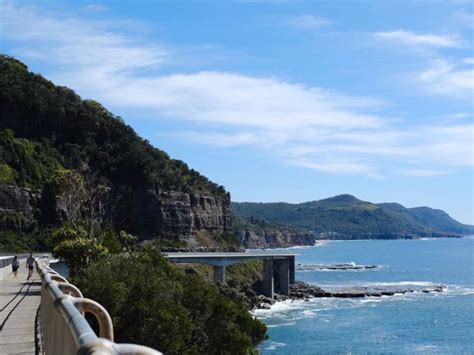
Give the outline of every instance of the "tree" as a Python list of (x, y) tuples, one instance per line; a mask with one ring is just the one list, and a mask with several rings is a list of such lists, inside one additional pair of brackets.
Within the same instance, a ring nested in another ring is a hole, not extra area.
[(180, 354), (247, 354), (252, 351), (253, 346), (265, 338), (266, 326), (251, 316), (243, 304), (220, 293), (216, 285), (206, 282), (201, 276), (194, 274), (187, 274), (164, 258), (156, 246), (148, 246), (139, 251), (132, 252), (126, 255), (122, 254), (110, 255), (89, 265), (75, 280), (85, 296), (96, 300), (104, 306), (112, 316), (115, 330), (116, 341), (138, 343), (153, 347), (165, 353)]
[(108, 254), (108, 249), (101, 244), (96, 239), (89, 237), (84, 233), (84, 235), (80, 235), (72, 229), (68, 230), (75, 236), (72, 238), (63, 240), (55, 247), (53, 252), (55, 256), (65, 261), (65, 262), (68, 267), (70, 276), (75, 277), (79, 275), (80, 271), (92, 262), (96, 261), (104, 257)]
[(61, 169), (57, 169), (50, 180), (49, 185), (51, 189), (63, 206), (66, 214), (67, 220), (74, 229), (84, 228), (90, 237), (98, 237), (100, 233), (101, 229), (105, 227), (106, 222), (108, 222), (107, 215), (110, 204), (110, 188), (104, 183), (94, 183), (91, 181), (86, 181), (82, 175), (73, 170)]

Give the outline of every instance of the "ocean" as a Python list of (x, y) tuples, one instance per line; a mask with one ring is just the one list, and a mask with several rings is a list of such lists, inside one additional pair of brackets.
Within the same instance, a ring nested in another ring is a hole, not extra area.
[(353, 263), (363, 265), (379, 265), (373, 269), (333, 271), (325, 270), (296, 270), (296, 279), (330, 289), (346, 286), (358, 285), (362, 286), (393, 285), (397, 286), (442, 284), (447, 286), (443, 293), (426, 293), (418, 292), (401, 295), (352, 299), (319, 298), (306, 301), (290, 301), (278, 302), (269, 310), (258, 310), (253, 313), (267, 324), (269, 339), (259, 345), (262, 354), (358, 354), (362, 353), (427, 354), (474, 354), (474, 237), (459, 239), (381, 240), (346, 241), (334, 241), (322, 242), (314, 247), (288, 248), (300, 254), (295, 260), (298, 265), (316, 264)]

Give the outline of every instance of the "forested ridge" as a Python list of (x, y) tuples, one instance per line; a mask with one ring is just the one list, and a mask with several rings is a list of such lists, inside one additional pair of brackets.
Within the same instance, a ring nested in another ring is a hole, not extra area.
[[(111, 113), (99, 103), (93, 100), (83, 100), (69, 88), (55, 85), (40, 75), (31, 73), (26, 65), (14, 58), (2, 55), (0, 59), (0, 194), (4, 199), (0, 205), (0, 231), (5, 235), (15, 233), (24, 235), (61, 224), (67, 211), (61, 211), (61, 201), (45, 201), (48, 196), (48, 182), (55, 173), (63, 169), (74, 171), (83, 176), (86, 181), (103, 184), (109, 187), (113, 207), (109, 211), (110, 227), (132, 233), (143, 239), (189, 237), (201, 230), (213, 234), (206, 237), (217, 248), (222, 238), (231, 234), (230, 195), (225, 189), (189, 167), (184, 162), (170, 158), (167, 153), (151, 145), (146, 139), (142, 139), (122, 118)], [(2, 196), (1, 186), (11, 186), (30, 189), (29, 199), (24, 192), (4, 188)], [(29, 226), (18, 228), (17, 218), (27, 218)], [(32, 211), (25, 217), (24, 209)], [(21, 209), (24, 204), (32, 205)]]
[[(282, 203), (232, 203), (232, 210), (235, 215), (248, 221), (252, 219), (266, 221), (267, 225), (272, 223), (289, 226), (300, 231), (311, 232), (321, 238), (352, 239), (383, 239), (429, 237), (453, 237), (474, 234), (474, 226), (465, 225), (455, 220), (443, 211), (426, 207), (408, 208), (396, 203), (388, 203), (376, 204), (358, 199), (353, 196), (345, 194), (326, 199), (298, 204)], [(258, 227), (254, 222), (253, 228)]]
[[(0, 160), (2, 181), (29, 187), (41, 187), (48, 175), (49, 170), (60, 164), (66, 167), (100, 175), (120, 185), (143, 184), (152, 189), (159, 189), (188, 192), (193, 191), (204, 191), (223, 195), (227, 193), (223, 187), (213, 183), (181, 161), (172, 159), (164, 152), (152, 146), (148, 141), (141, 138), (119, 117), (114, 115), (97, 102), (92, 100), (83, 100), (69, 88), (57, 86), (40, 75), (29, 72), (26, 65), (11, 57), (0, 56), (0, 128), (3, 132)], [(13, 141), (12, 135), (23, 140)]]

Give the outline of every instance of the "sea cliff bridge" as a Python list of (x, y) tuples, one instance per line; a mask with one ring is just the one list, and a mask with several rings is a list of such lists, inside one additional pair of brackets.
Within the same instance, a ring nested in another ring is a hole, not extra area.
[[(162, 354), (158, 351), (141, 345), (115, 343), (112, 321), (106, 309), (96, 302), (83, 297), (81, 291), (48, 266), (47, 260), (36, 260), (36, 269), (31, 278), (27, 280), (26, 256), (19, 255), (21, 265), (16, 279), (11, 271), (12, 256), (0, 257), (0, 355), (11, 354), (38, 354), (57, 355), (76, 354), (87, 355), (132, 354), (155, 355)], [(214, 269), (214, 281), (225, 283), (226, 267), (241, 262), (259, 260), (263, 260), (263, 294), (272, 297), (275, 291), (286, 296), (289, 292), (289, 285), (294, 282), (295, 268), (295, 254), (267, 253), (255, 253), (170, 253), (164, 254), (174, 263), (195, 263), (212, 265)], [(89, 313), (96, 317), (99, 327), (99, 335), (97, 335), (86, 320), (85, 313)]]

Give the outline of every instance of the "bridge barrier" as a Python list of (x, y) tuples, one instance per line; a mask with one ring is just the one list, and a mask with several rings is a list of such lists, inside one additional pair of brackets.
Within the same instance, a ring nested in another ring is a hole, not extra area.
[[(83, 297), (81, 291), (48, 266), (46, 261), (40, 259), (37, 263), (37, 268), (42, 280), (40, 312), (40, 324), (42, 336), (42, 347), (46, 355), (64, 354), (95, 355), (141, 354), (146, 355), (157, 355), (162, 354), (151, 348), (134, 344), (114, 344), (112, 320), (106, 309), (97, 302)], [(84, 313), (91, 313), (97, 319), (99, 326), (99, 338), (84, 317)]]
[(3, 256), (1, 257), (0, 258), (0, 280), (3, 280), (11, 271), (11, 266), (10, 266), (13, 260), (13, 256)]
[[(6, 256), (0, 256), (0, 281), (7, 277), (12, 271), (11, 265), (13, 261), (14, 257), (14, 255), (8, 255)], [(28, 256), (25, 254), (17, 254), (15, 255), (19, 258), (20, 262), (25, 258)]]

